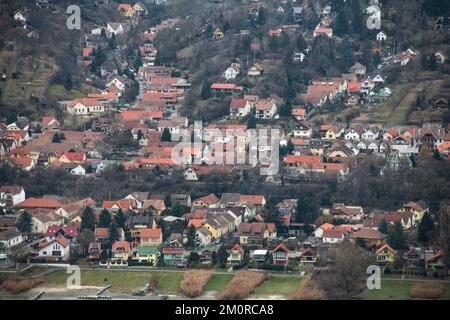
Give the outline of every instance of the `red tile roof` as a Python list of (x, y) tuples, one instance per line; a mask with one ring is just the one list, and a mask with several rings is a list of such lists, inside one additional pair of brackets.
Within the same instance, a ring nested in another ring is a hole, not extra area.
[(369, 228), (364, 228), (360, 230), (351, 235), (351, 238), (357, 239), (356, 238), (370, 239), (381, 240), (385, 238), (385, 235), (382, 233), (376, 230)]
[(188, 226), (189, 228), (192, 225), (197, 229), (201, 227), (205, 224), (205, 220), (203, 219), (189, 219)]
[(118, 99), (118, 97), (117, 93), (113, 92), (108, 92), (106, 93), (89, 93), (87, 97), (89, 98), (96, 99), (109, 99), (113, 100)]
[(34, 161), (32, 158), (20, 157), (22, 158), (11, 158), (7, 159), (12, 163), (12, 165), (24, 168), (28, 167), (32, 165)]
[(226, 90), (235, 90), (242, 91), (243, 89), (243, 87), (235, 85), (236, 84), (226, 83), (214, 83), (211, 85), (211, 89)]
[(73, 162), (75, 161), (82, 162), (86, 159), (86, 154), (83, 152), (65, 152), (59, 157), (60, 159), (63, 155), (64, 156), (70, 161)]
[(124, 120), (129, 120), (148, 119), (161, 119), (164, 117), (164, 113), (159, 111), (154, 111), (134, 110), (126, 110), (122, 112), (121, 112), (119, 116), (119, 118), (123, 119)]
[(155, 238), (160, 239), (162, 235), (161, 230), (162, 229), (143, 228), (145, 229), (140, 229), (140, 237), (143, 238)]
[(112, 248), (112, 252), (115, 253), (129, 252), (130, 250), (130, 243), (126, 241), (117, 241), (113, 243)]
[(361, 90), (361, 83), (355, 82), (357, 83), (348, 83), (347, 88), (348, 91), (351, 92), (360, 92)]
[(163, 248), (162, 250), (162, 254), (178, 254), (186, 252), (184, 248)]
[(128, 210), (132, 208), (133, 208), (134, 202), (133, 200), (129, 199), (122, 199), (120, 200), (104, 200), (103, 203), (102, 207), (107, 209), (111, 208), (115, 205), (116, 205), (123, 210)]
[(325, 238), (343, 238), (344, 236), (344, 235), (343, 231), (332, 229), (328, 229), (330, 230), (324, 230), (323, 233), (322, 237)]
[(236, 250), (240, 252), (242, 254), (244, 254), (244, 250), (245, 251), (243, 247), (238, 243), (236, 243), (229, 251), (229, 252), (233, 251), (237, 251)]
[(306, 110), (302, 108), (296, 108), (292, 109), (292, 115), (295, 116), (305, 116), (306, 114)]
[(30, 197), (32, 198), (28, 198), (24, 201), (16, 205), (16, 207), (25, 208), (52, 208), (57, 209), (61, 207), (62, 205), (58, 200), (52, 199), (48, 199), (36, 198)]
[(389, 249), (387, 250), (395, 254), (398, 252), (395, 250), (386, 243), (384, 244), (376, 250), (376, 254), (378, 254), (385, 250), (383, 249)]
[(215, 194), (211, 193), (211, 194), (204, 196), (193, 201), (201, 201), (207, 204), (208, 205), (216, 203), (220, 202), (219, 201), (219, 199)]
[(265, 199), (264, 195), (240, 195), (239, 202), (242, 203), (250, 203), (256, 205), (263, 205), (265, 201)]
[(276, 248), (271, 251), (274, 252), (281, 250), (280, 249), (285, 252), (288, 253), (289, 251), (289, 250), (285, 244), (284, 243), (280, 243)]
[(45, 116), (41, 119), (43, 120), (41, 121), (44, 126), (46, 126), (50, 124), (50, 122), (54, 120), (59, 123), (56, 119), (55, 117)]
[(65, 235), (76, 237), (78, 234), (78, 230), (77, 226), (49, 226), (45, 234), (46, 237), (51, 237), (55, 236), (55, 234), (61, 231), (63, 231)]
[(303, 163), (309, 164), (316, 163), (318, 163), (317, 164), (321, 162), (321, 158), (320, 156), (300, 155), (288, 155), (284, 161), (284, 163), (288, 164)]

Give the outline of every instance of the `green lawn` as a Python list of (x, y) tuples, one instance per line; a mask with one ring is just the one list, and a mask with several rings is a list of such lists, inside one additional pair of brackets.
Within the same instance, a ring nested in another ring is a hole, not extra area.
[[(183, 276), (183, 272), (146, 271), (92, 270), (82, 270), (81, 284), (87, 286), (98, 286), (111, 285), (112, 290), (131, 292), (136, 289), (144, 287), (152, 276), (157, 277), (158, 281), (158, 289), (160, 293), (175, 294), (179, 294), (180, 283)], [(374, 300), (391, 299), (402, 300), (410, 298), (410, 289), (414, 282), (413, 280), (398, 281), (386, 279), (382, 279), (381, 290), (367, 290), (361, 295), (361, 299)], [(296, 290), (301, 282), (302, 278), (293, 276), (291, 277), (272, 276), (268, 280), (255, 289), (255, 295), (282, 295), (287, 296)], [(204, 292), (212, 291), (219, 292), (230, 282), (234, 275), (232, 274), (214, 274), (206, 286)], [(45, 281), (44, 285), (50, 285), (65, 286), (68, 275), (63, 269), (43, 276)], [(450, 283), (445, 283), (444, 291), (440, 299), (450, 300)], [(32, 273), (43, 270), (33, 269)]]
[[(129, 272), (110, 270), (95, 271), (91, 270), (82, 270), (81, 279), (81, 285), (92, 286), (96, 286), (111, 285), (112, 290), (126, 291), (130, 292), (136, 289), (144, 287), (153, 275), (158, 278), (158, 290), (164, 293), (170, 293), (175, 294), (179, 292), (179, 285), (182, 278), (182, 272), (149, 272), (143, 271), (133, 272)], [(63, 270), (46, 275), (44, 278), (46, 284), (63, 285), (65, 284), (68, 276)]]
[(72, 99), (81, 98), (85, 96), (85, 94), (79, 91), (72, 89), (71, 91), (67, 91), (64, 87), (63, 85), (58, 84), (54, 84), (49, 87), (49, 95), (57, 99), (64, 99), (62, 98), (68, 99)]
[(232, 279), (234, 275), (232, 274), (214, 274), (213, 276), (205, 287), (204, 292), (211, 291), (217, 291), (217, 292), (223, 289)]
[(298, 277), (282, 277), (272, 276), (269, 280), (265, 281), (265, 282), (255, 289), (255, 295), (288, 295), (294, 292), (298, 287), (302, 279)]
[[(399, 300), (410, 299), (410, 290), (415, 281), (399, 281), (389, 280), (383, 279), (381, 283), (381, 290), (367, 290), (360, 296), (364, 299), (371, 300), (388, 300), (390, 299), (395, 300)], [(440, 299), (446, 300), (450, 299), (450, 284), (446, 283), (444, 286), (444, 291)]]
[(21, 276), (35, 276), (42, 273), (43, 272), (49, 269), (48, 267), (44, 266), (37, 266), (35, 265), (21, 273)]

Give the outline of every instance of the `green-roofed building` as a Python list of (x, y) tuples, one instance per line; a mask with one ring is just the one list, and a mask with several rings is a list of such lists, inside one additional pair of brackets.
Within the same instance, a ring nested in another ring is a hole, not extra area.
[(135, 261), (142, 262), (147, 262), (151, 265), (156, 265), (158, 257), (159, 257), (159, 252), (158, 247), (152, 246), (144, 246), (142, 247), (136, 247), (133, 252), (133, 257), (131, 258)]

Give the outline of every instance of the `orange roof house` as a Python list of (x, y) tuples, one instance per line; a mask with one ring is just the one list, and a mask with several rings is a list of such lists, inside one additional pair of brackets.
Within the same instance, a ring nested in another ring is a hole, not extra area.
[(35, 167), (34, 166), (35, 164), (33, 159), (31, 158), (23, 157), (20, 157), (16, 158), (8, 158), (8, 160), (13, 166), (21, 168), (26, 170), (30, 170)]
[(359, 93), (361, 90), (361, 83), (357, 82), (351, 82), (353, 83), (348, 83), (347, 87), (347, 91), (351, 93)]
[(192, 225), (193, 226), (197, 229), (198, 229), (204, 225), (206, 221), (203, 219), (189, 219), (188, 226), (189, 228)]
[(121, 209), (124, 211), (132, 210), (134, 206), (134, 200), (130, 199), (122, 199), (120, 200), (104, 200), (102, 206), (103, 208), (108, 209)]
[(64, 152), (63, 154), (58, 157), (58, 161), (62, 163), (84, 163), (86, 160), (86, 154), (83, 152)]
[(306, 114), (306, 110), (302, 108), (296, 108), (292, 109), (292, 113), (291, 111), (292, 116), (297, 117), (304, 117)]
[(239, 199), (239, 203), (241, 204), (250, 203), (258, 207), (264, 207), (266, 203), (266, 201), (264, 195), (240, 195)]
[(294, 164), (307, 163), (305, 164), (317, 163), (317, 164), (321, 162), (321, 158), (320, 156), (302, 155), (287, 155), (284, 161), (285, 164)]
[(36, 198), (30, 197), (32, 198), (28, 198), (24, 201), (16, 205), (16, 207), (26, 209), (40, 208), (57, 209), (61, 207), (63, 205), (58, 200), (52, 199)]
[(83, 48), (83, 52), (82, 53), (83, 57), (89, 57), (93, 55), (94, 48)]

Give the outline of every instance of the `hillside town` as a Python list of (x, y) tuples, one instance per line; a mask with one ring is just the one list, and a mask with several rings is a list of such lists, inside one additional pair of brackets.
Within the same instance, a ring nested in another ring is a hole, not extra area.
[[(128, 270), (135, 268), (165, 270), (198, 268), (230, 271), (251, 270), (308, 275), (334, 264), (333, 251), (359, 248), (384, 274), (448, 279), (450, 206), (448, 202), (450, 142), (449, 104), (450, 90), (449, 46), (439, 38), (429, 46), (411, 40), (400, 43), (392, 27), (401, 20), (389, 1), (363, 1), (368, 7), (380, 5), (389, 17), (379, 30), (364, 31), (364, 36), (354, 36), (343, 14), (360, 6), (358, 1), (243, 1), (238, 5), (243, 14), (234, 19), (226, 1), (205, 1), (204, 5), (212, 11), (210, 20), (177, 6), (179, 13), (164, 1), (97, 1), (109, 18), (90, 18), (76, 34), (76, 46), (72, 48), (76, 74), (61, 71), (48, 92), (58, 92), (44, 108), (43, 98), (31, 93), (27, 107), (38, 106), (40, 111), (0, 114), (0, 270), (28, 266), (68, 264), (92, 268)], [(45, 36), (32, 19), (33, 10), (43, 10), (52, 16), (59, 7), (51, 1), (37, 1), (15, 9), (9, 23), (28, 40)], [(420, 22), (422, 30), (449, 35), (448, 21), (429, 26), (432, 15)], [(2, 82), (7, 83), (14, 75), (4, 66)], [(210, 52), (225, 51), (218, 59), (209, 57)], [(3, 99), (12, 86), (1, 87)]]

